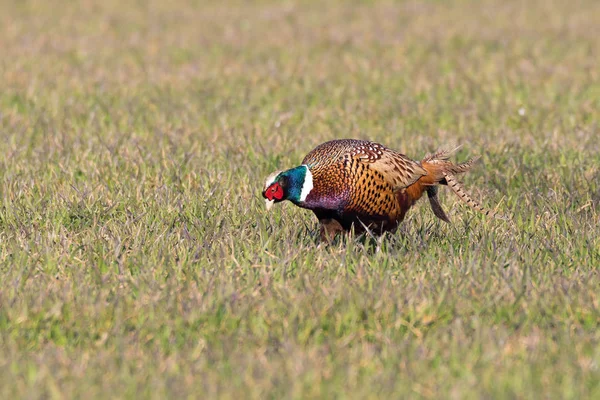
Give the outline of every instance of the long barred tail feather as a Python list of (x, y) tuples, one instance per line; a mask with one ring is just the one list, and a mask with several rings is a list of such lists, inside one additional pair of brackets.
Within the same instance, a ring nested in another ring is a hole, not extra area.
[(500, 219), (505, 219), (505, 217), (501, 216), (494, 211), (486, 208), (472, 198), (470, 194), (466, 190), (462, 184), (457, 180), (455, 176), (451, 173), (446, 172), (444, 174), (446, 181), (448, 185), (460, 199), (476, 211), (480, 212), (489, 217)]
[(450, 156), (456, 149), (451, 151), (441, 150), (426, 156), (421, 163), (423, 167), (429, 174), (421, 178), (420, 182), (427, 192), (431, 208), (435, 215), (444, 221), (450, 222), (440, 203), (437, 196), (437, 187), (433, 185), (448, 185), (459, 198), (473, 209), (486, 215), (494, 218), (505, 219), (505, 217), (499, 215), (495, 212), (484, 207), (472, 198), (461, 183), (457, 179), (455, 175), (461, 174), (470, 170), (479, 157), (472, 158), (466, 162), (455, 164), (449, 160)]
[(446, 170), (454, 174), (459, 174), (467, 172), (474, 164), (479, 158), (480, 157), (474, 157), (465, 162), (456, 165), (454, 164), (450, 165), (448, 169)]

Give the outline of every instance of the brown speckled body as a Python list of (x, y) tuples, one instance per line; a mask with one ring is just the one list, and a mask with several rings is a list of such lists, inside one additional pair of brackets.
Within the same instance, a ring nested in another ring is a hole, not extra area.
[(403, 190), (427, 173), (419, 163), (378, 143), (359, 140), (347, 139), (327, 142), (317, 147), (304, 158), (302, 164), (307, 165), (313, 176), (313, 189), (302, 206), (313, 210), (321, 222), (331, 220), (333, 225), (349, 231), (353, 227), (356, 232), (363, 232), (366, 228), (375, 233), (395, 230), (412, 204), (412, 200), (404, 195)]

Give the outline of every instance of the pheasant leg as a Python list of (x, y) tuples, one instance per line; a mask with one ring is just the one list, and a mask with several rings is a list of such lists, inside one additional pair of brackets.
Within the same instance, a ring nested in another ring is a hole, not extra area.
[(342, 226), (337, 220), (330, 218), (320, 220), (320, 235), (321, 241), (327, 242), (331, 242), (335, 238), (338, 233), (345, 232)]

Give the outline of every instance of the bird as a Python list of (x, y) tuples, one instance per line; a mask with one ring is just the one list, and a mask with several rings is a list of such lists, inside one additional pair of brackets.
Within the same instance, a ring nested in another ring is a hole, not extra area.
[(320, 240), (330, 242), (340, 233), (353, 231), (357, 234), (368, 232), (375, 236), (380, 236), (386, 232), (395, 232), (413, 205), (426, 193), (434, 215), (445, 222), (450, 222), (438, 199), (438, 189), (440, 185), (448, 186), (460, 199), (472, 208), (490, 217), (500, 217), (496, 213), (484, 207), (470, 196), (455, 176), (467, 172), (479, 158), (472, 158), (465, 162), (456, 164), (449, 160), (453, 151), (441, 150), (426, 156), (420, 161), (416, 161), (399, 152), (373, 141), (354, 139), (337, 139), (320, 144), (306, 155), (299, 166), (270, 174), (266, 180), (262, 193), (269, 211), (275, 203), (287, 200), (300, 207), (312, 211), (320, 222)]

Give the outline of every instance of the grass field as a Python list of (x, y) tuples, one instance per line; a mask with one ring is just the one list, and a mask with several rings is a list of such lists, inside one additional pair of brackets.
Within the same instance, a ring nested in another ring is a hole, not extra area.
[[(0, 1), (0, 398), (403, 398), (600, 398), (600, 20), (600, 2), (594, 0), (339, 2), (303, 2), (101, 1)], [(346, 137), (374, 139), (417, 159), (438, 148), (462, 145), (455, 160), (481, 155), (481, 162), (462, 179), (477, 200), (512, 217), (509, 222), (488, 220), (463, 205), (449, 190), (442, 190), (442, 202), (453, 222), (450, 226), (436, 219), (425, 201), (415, 207), (397, 233), (384, 239), (377, 253), (372, 242), (353, 238), (319, 247), (317, 221), (311, 213), (286, 202), (267, 215), (260, 192), (266, 176), (274, 170), (297, 166), (306, 153), (325, 140)]]

